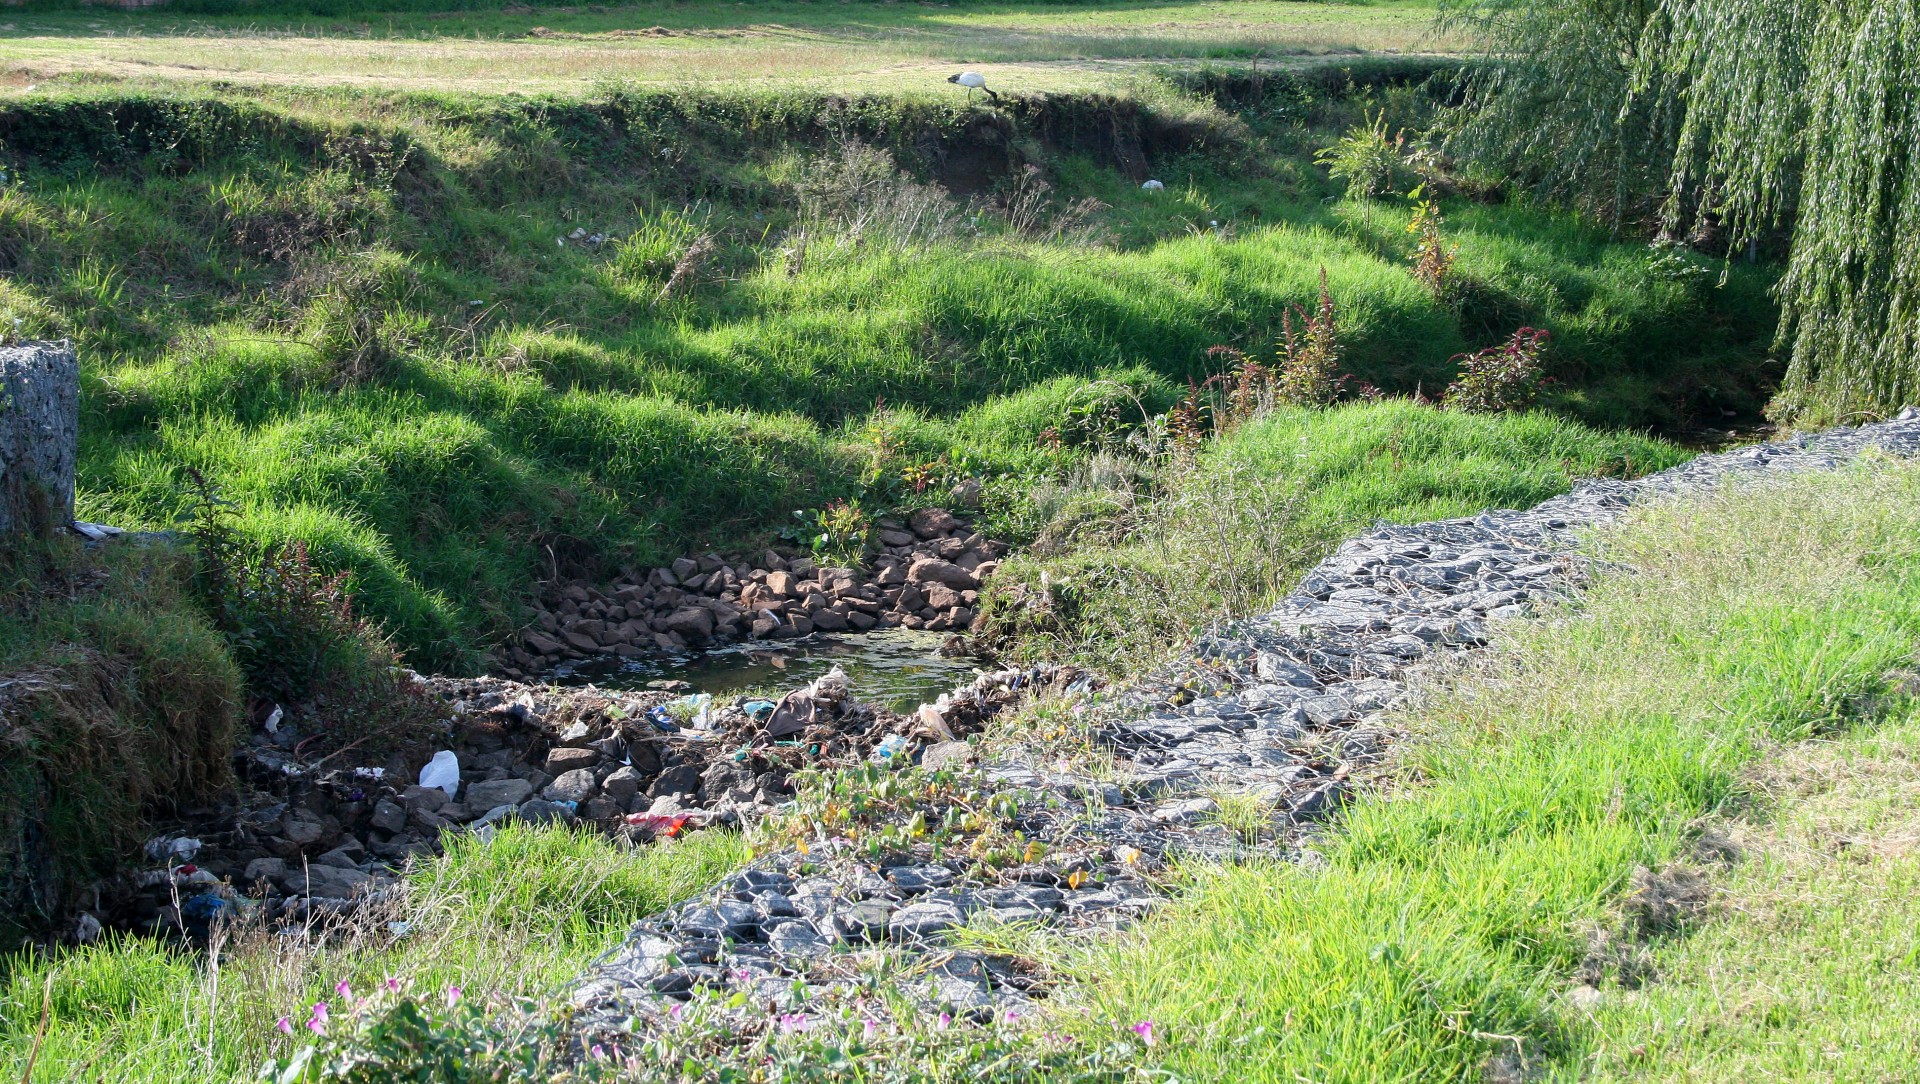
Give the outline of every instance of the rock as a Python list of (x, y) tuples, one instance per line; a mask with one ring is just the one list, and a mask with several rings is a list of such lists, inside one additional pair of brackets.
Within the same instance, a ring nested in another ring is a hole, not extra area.
[(666, 619), (668, 630), (692, 642), (702, 642), (710, 637), (715, 627), (714, 614), (704, 607), (685, 606), (675, 610)]
[(831, 944), (804, 921), (789, 920), (770, 927), (767, 931), (767, 941), (775, 950), (783, 955), (806, 957), (823, 955), (831, 951)]
[(563, 806), (550, 801), (536, 800), (522, 802), (514, 813), (518, 820), (528, 824), (537, 825), (553, 823), (564, 824), (572, 820), (572, 814)]
[(960, 526), (958, 522), (946, 509), (918, 509), (909, 518), (908, 526), (919, 538), (928, 539), (945, 536)]
[(670, 570), (677, 581), (683, 582), (700, 572), (698, 562), (692, 559), (683, 557), (675, 560), (671, 563)]
[(765, 586), (768, 592), (776, 598), (794, 598), (798, 596), (798, 579), (793, 573), (786, 571), (769, 572)]
[(954, 875), (951, 870), (941, 866), (929, 865), (895, 867), (883, 871), (883, 875), (903, 893), (915, 894), (947, 887), (953, 883)]
[(751, 906), (734, 900), (722, 900), (710, 906), (697, 906), (684, 911), (675, 924), (681, 933), (698, 937), (740, 939), (747, 937), (757, 924), (757, 918)]
[(979, 583), (972, 573), (949, 561), (933, 558), (923, 558), (914, 562), (909, 568), (907, 576), (909, 583), (920, 585), (939, 583), (955, 590), (976, 589)]
[(279, 881), (288, 874), (288, 865), (283, 859), (275, 857), (261, 857), (248, 862), (241, 878), (241, 887), (251, 886), (261, 881)]
[(933, 582), (927, 584), (924, 590), (926, 604), (937, 611), (948, 612), (961, 606), (960, 593), (943, 583)]
[(522, 636), (522, 641), (529, 650), (540, 656), (558, 656), (564, 654), (566, 649), (558, 642), (547, 636), (536, 632), (528, 632)]
[(893, 909), (892, 905), (883, 900), (868, 900), (836, 907), (827, 918), (828, 929), (835, 940), (846, 942), (878, 941), (885, 934)]
[(698, 792), (700, 781), (700, 767), (694, 764), (681, 764), (661, 772), (646, 792), (649, 798), (659, 798), (664, 796), (677, 795), (691, 797)]
[(595, 792), (596, 784), (592, 771), (583, 767), (563, 772), (543, 791), (543, 797), (554, 802), (583, 802)]
[(590, 768), (600, 760), (600, 754), (589, 748), (580, 748), (558, 747), (550, 751), (545, 763), (545, 769), (548, 773), (558, 776), (575, 769)]
[(523, 802), (533, 794), (534, 788), (529, 781), (519, 778), (508, 778), (496, 780), (480, 781), (468, 784), (466, 795), (466, 803), (470, 809), (492, 809), (499, 806), (512, 806)]
[(964, 741), (949, 741), (935, 744), (927, 748), (922, 754), (921, 767), (928, 771), (940, 771), (957, 769), (963, 767), (972, 759), (973, 753), (972, 745)]
[(900, 940), (918, 940), (928, 938), (964, 923), (965, 917), (960, 906), (950, 898), (928, 898), (907, 903), (893, 912), (886, 927), (890, 936)]
[(981, 484), (976, 480), (969, 478), (956, 483), (950, 490), (949, 497), (953, 504), (959, 507), (971, 509), (979, 507), (982, 495)]
[(403, 806), (389, 799), (382, 799), (375, 803), (370, 820), (372, 827), (389, 834), (396, 834), (402, 831), (406, 825), (407, 813)]
[(623, 804), (630, 801), (639, 791), (643, 780), (642, 776), (632, 766), (622, 766), (609, 775), (601, 784), (602, 792), (609, 798)]

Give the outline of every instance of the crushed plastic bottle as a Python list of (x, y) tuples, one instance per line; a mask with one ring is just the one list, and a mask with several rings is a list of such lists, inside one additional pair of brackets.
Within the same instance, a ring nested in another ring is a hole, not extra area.
[(908, 748), (910, 739), (902, 735), (895, 734), (888, 736), (877, 745), (872, 756), (873, 761), (884, 762), (890, 761)]

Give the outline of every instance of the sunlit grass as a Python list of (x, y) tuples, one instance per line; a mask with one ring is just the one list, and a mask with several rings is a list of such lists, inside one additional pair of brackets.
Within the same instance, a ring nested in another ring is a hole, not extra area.
[[(1405, 790), (1358, 803), (1320, 846), (1326, 864), (1191, 868), (1190, 895), (1095, 963), (1094, 1002), (1103, 1018), (1160, 1022), (1164, 1063), (1185, 1079), (1355, 1082), (1469, 1079), (1526, 1068), (1580, 1078), (1590, 1051), (1622, 1079), (1736, 1079), (1770, 1065), (1797, 1079), (1834, 1079), (1813, 1067), (1869, 1066), (1901, 1030), (1855, 1026), (1882, 1012), (1872, 980), (1851, 980), (1831, 961), (1843, 923), (1768, 918), (1806, 913), (1837, 874), (1793, 888), (1700, 948), (1661, 951), (1706, 988), (1629, 997), (1607, 992), (1598, 1034), (1563, 999), (1594, 928), (1616, 928), (1633, 873), (1685, 859), (1700, 817), (1735, 809), (1754, 764), (1784, 743), (1906, 718), (1910, 702), (1892, 691), (1920, 636), (1920, 469), (1902, 465), (1729, 491), (1702, 504), (1652, 509), (1602, 544), (1602, 555), (1635, 570), (1603, 579), (1578, 606), (1540, 621), (1506, 627), (1489, 657), (1400, 717), (1422, 740), (1405, 748)], [(1912, 961), (1901, 902), (1841, 904), (1870, 928), (1902, 929), (1889, 945), (1847, 949), (1849, 959)], [(1780, 1006), (1770, 1033), (1742, 1020), (1725, 1040), (1711, 1025), (1713, 1000), (1731, 995)], [(1812, 952), (1738, 962), (1776, 920)], [(1827, 1001), (1798, 1012), (1796, 994), (1767, 992), (1768, 979), (1827, 992)], [(1874, 876), (1898, 894), (1906, 864), (1890, 864)], [(1831, 1057), (1794, 1057), (1811, 1041), (1837, 1048)], [(1782, 871), (1768, 864), (1748, 882), (1751, 889)]]
[(250, 1079), (268, 1056), (285, 1057), (299, 1039), (282, 1037), (273, 1026), (282, 1014), (300, 1018), (315, 1001), (339, 1001), (333, 986), (343, 980), (364, 993), (391, 976), (427, 992), (458, 985), (467, 996), (490, 1000), (552, 996), (581, 973), (588, 962), (621, 939), (633, 921), (709, 885), (746, 860), (745, 846), (737, 835), (709, 831), (663, 846), (626, 852), (591, 830), (506, 828), (488, 844), (469, 837), (450, 837), (448, 854), (411, 871), (400, 903), (375, 909), (331, 936), (241, 928), (214, 955), (177, 950), (155, 939), (129, 937), (45, 957), (21, 955), (0, 962), (0, 1071), (18, 1080), (35, 1044), (44, 1005), (49, 1019), (33, 1070), (33, 1081), (86, 1080), (165, 1081)]

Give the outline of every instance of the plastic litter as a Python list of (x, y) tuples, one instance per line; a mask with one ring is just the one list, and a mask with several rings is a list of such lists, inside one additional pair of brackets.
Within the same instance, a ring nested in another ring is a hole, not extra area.
[(190, 863), (204, 845), (200, 839), (189, 837), (157, 837), (148, 841), (144, 848), (147, 856), (151, 861), (160, 862)]
[(1163, 182), (1156, 179), (1150, 179), (1142, 183), (1141, 188), (1146, 191), (1160, 191), (1165, 189)]
[(457, 756), (452, 750), (440, 750), (421, 770), (417, 779), (420, 786), (442, 789), (450, 799), (456, 796), (460, 783), (460, 769)]
[(180, 906), (180, 912), (183, 918), (197, 922), (210, 922), (216, 918), (232, 916), (233, 910), (232, 905), (225, 899), (216, 893), (204, 893), (183, 901)]
[(895, 734), (888, 736), (879, 743), (872, 755), (872, 759), (877, 762), (889, 761), (902, 753), (909, 747), (910, 739), (902, 735)]
[(661, 731), (669, 733), (677, 732), (680, 728), (663, 706), (656, 706), (647, 710), (646, 716), (649, 722)]
[(687, 725), (691, 730), (702, 731), (710, 729), (712, 724), (711, 710), (712, 695), (704, 693), (700, 693), (686, 696), (676, 702), (675, 707), (679, 709), (681, 714), (691, 719)]

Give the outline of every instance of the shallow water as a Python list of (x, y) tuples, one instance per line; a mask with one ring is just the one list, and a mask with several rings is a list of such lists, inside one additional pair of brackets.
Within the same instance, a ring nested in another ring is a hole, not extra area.
[(765, 691), (798, 688), (838, 665), (848, 674), (856, 699), (905, 713), (972, 679), (974, 664), (970, 659), (941, 657), (938, 652), (946, 634), (890, 628), (866, 633), (815, 636), (803, 641), (750, 642), (688, 656), (634, 659), (602, 658), (570, 664), (557, 671), (553, 680), (560, 685), (592, 684), (605, 689), (641, 689), (650, 681), (676, 678), (720, 699), (751, 689)]

